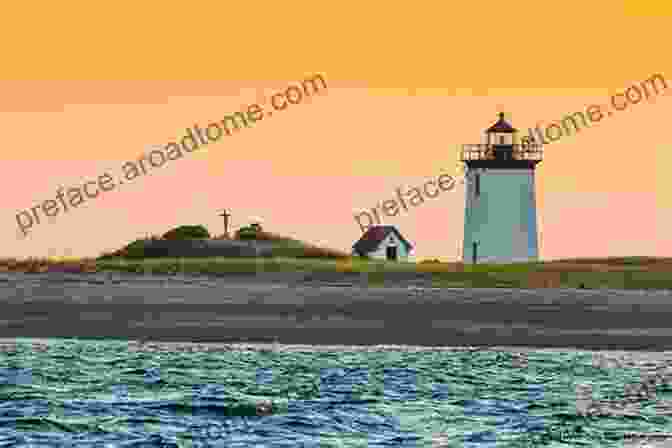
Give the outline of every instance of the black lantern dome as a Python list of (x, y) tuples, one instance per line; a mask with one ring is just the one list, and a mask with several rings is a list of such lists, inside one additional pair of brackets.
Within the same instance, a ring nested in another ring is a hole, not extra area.
[(477, 144), (465, 144), (462, 149), (461, 160), (470, 168), (534, 168), (542, 159), (542, 148), (540, 144), (531, 142), (525, 137), (523, 142), (518, 142), (518, 130), (505, 120), (504, 113), (500, 112), (496, 123), (485, 130), (485, 143)]
[(504, 118), (504, 113), (500, 111), (499, 116), (499, 120), (493, 125), (489, 127), (486, 131), (486, 133), (514, 133), (519, 131), (512, 127)]

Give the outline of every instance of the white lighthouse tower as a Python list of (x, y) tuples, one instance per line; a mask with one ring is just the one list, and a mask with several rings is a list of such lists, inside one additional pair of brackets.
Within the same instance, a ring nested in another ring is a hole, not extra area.
[(542, 148), (540, 144), (528, 142), (526, 136), (523, 142), (518, 142), (517, 131), (504, 118), (504, 113), (500, 113), (498, 121), (485, 131), (485, 143), (463, 145), (461, 159), (466, 165), (465, 181), (466, 185), (463, 263), (504, 263), (534, 261), (538, 260), (538, 237), (535, 192), (535, 167), (542, 159)]

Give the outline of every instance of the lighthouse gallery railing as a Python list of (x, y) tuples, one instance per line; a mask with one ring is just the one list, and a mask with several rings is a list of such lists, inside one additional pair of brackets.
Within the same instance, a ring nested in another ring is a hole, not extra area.
[(511, 144), (507, 145), (487, 144), (462, 144), (461, 161), (476, 160), (498, 160), (504, 152), (511, 160), (531, 160), (542, 161), (543, 151), (542, 145), (536, 144)]

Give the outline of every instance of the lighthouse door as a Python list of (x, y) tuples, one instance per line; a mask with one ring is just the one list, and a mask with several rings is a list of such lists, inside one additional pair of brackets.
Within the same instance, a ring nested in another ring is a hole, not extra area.
[(472, 263), (475, 264), (477, 263), (477, 252), (478, 244), (477, 242), (473, 242), (472, 245), (472, 250), (473, 248), (472, 255)]

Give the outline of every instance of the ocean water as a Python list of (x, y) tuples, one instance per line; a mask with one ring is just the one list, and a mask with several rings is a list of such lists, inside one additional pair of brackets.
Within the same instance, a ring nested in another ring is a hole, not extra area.
[(60, 339), (38, 340), (18, 339), (0, 346), (0, 447), (480, 447), (576, 447), (672, 446), (664, 435), (672, 433), (672, 352), (601, 352), (509, 348), (479, 349), (475, 348), (343, 347), (131, 343), (127, 341)]

